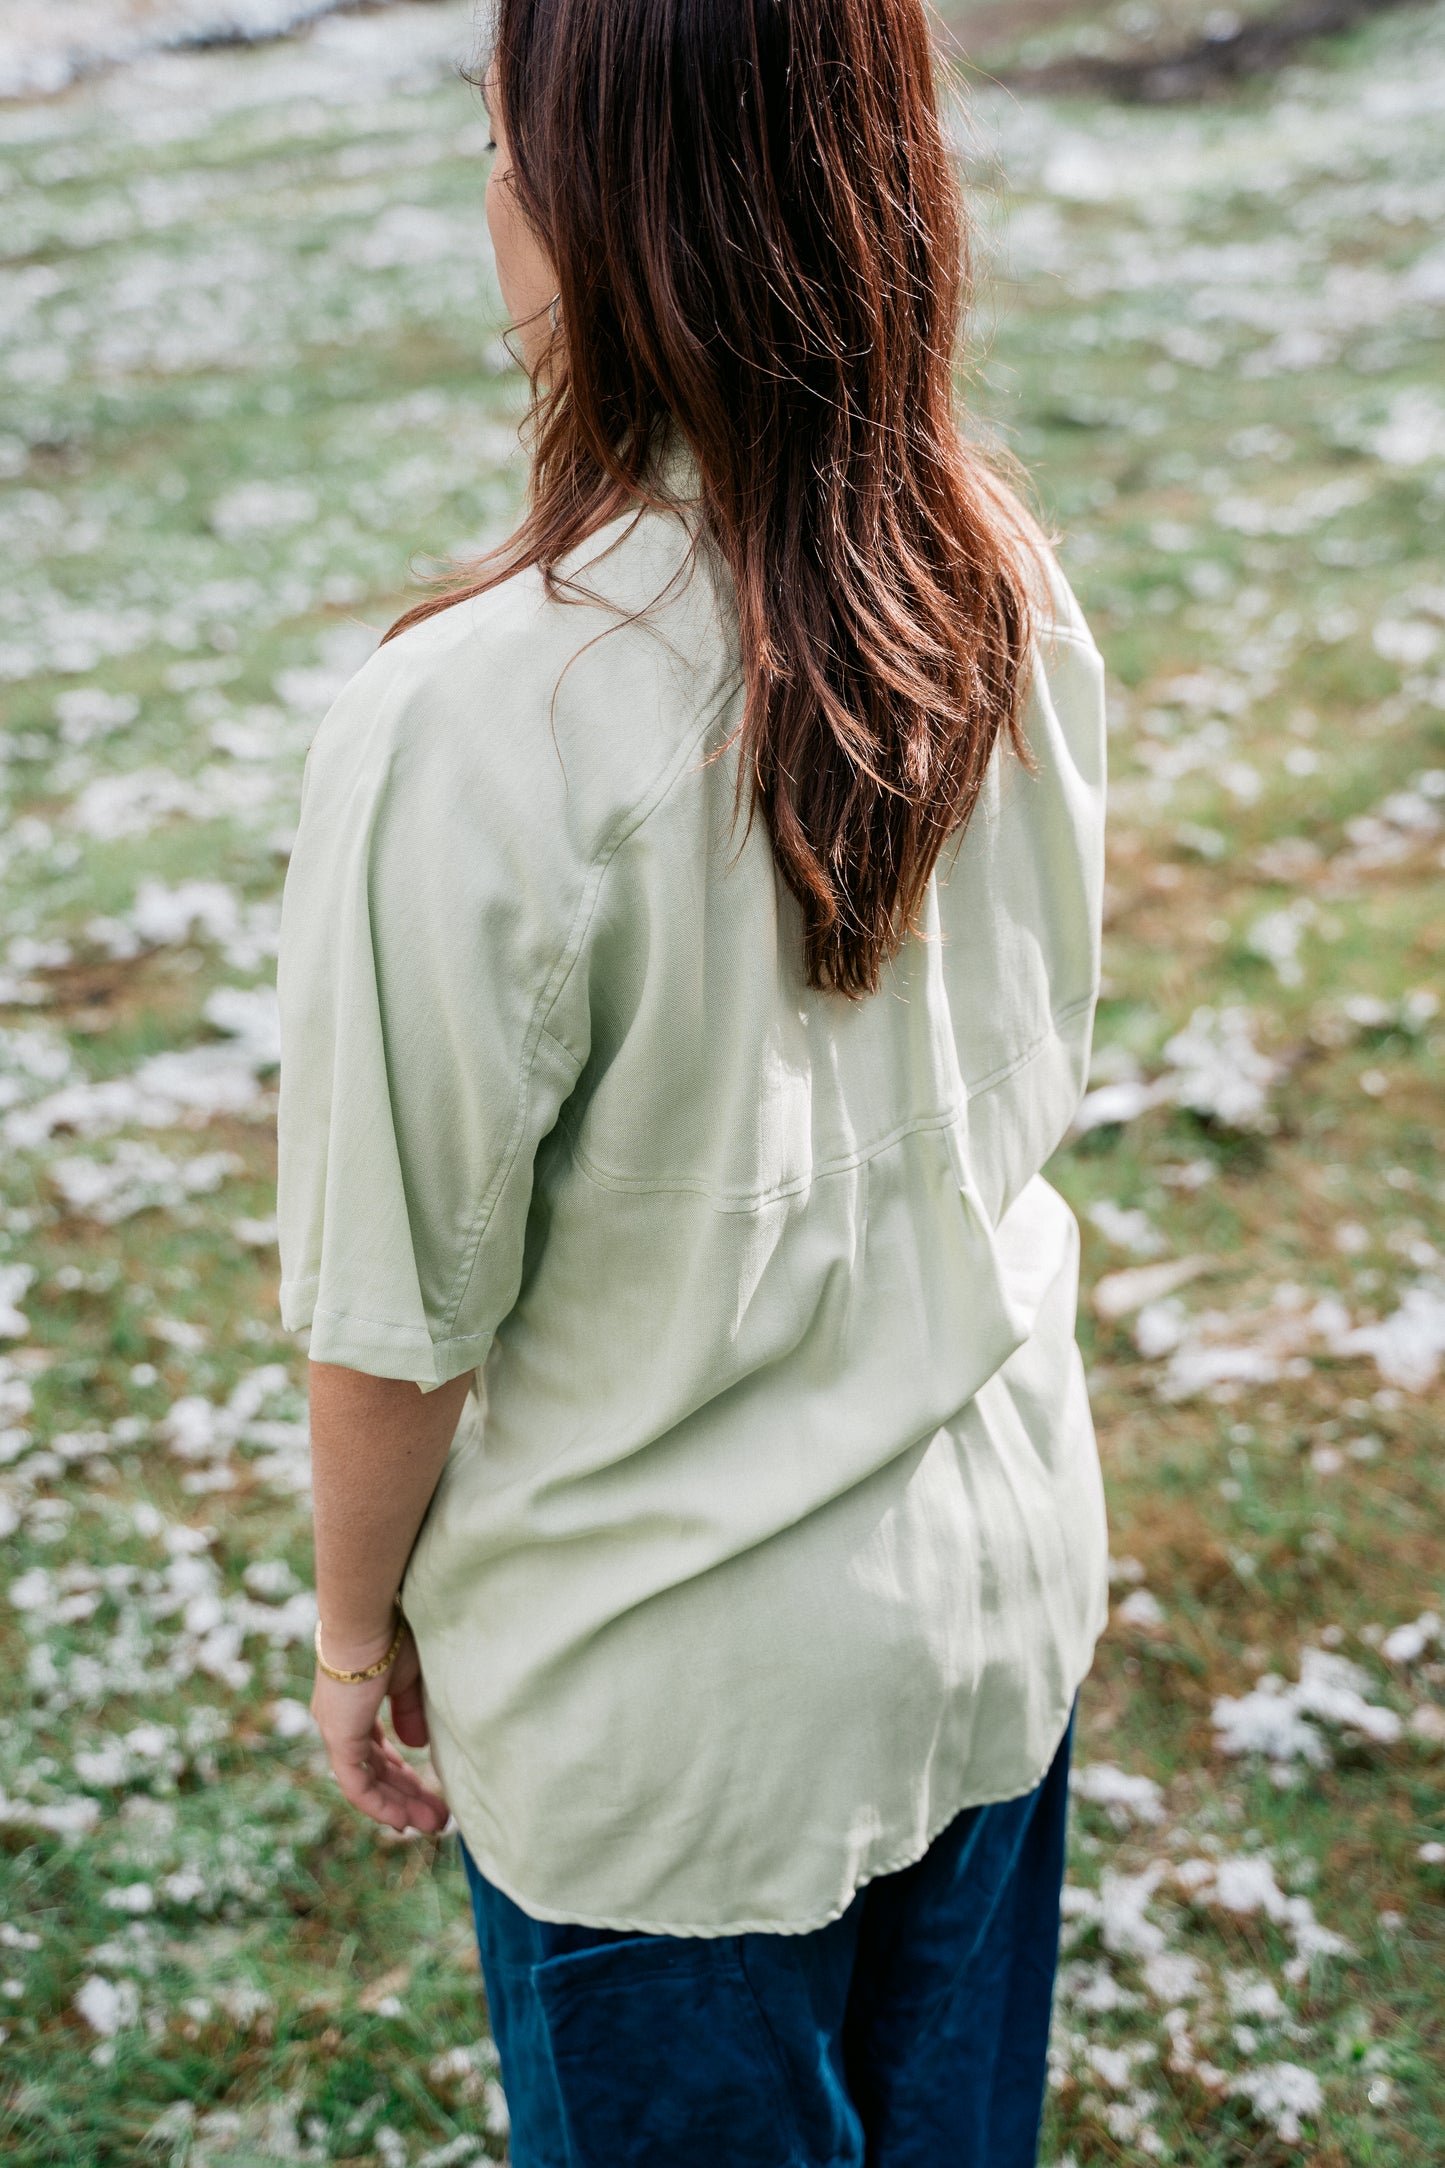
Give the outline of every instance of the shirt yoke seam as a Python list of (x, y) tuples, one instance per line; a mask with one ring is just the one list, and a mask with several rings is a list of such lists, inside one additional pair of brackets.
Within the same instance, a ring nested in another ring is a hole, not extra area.
[(759, 1209), (801, 1193), (816, 1183), (865, 1167), (911, 1136), (937, 1134), (965, 1118), (969, 1106), (998, 1088), (1036, 1059), (1061, 1033), (1061, 1029), (1077, 1015), (1090, 1009), (1096, 997), (1092, 991), (1051, 1014), (1050, 1027), (1012, 1060), (967, 1089), (964, 1104), (907, 1119), (858, 1150), (830, 1158), (785, 1181), (752, 1191), (720, 1191), (704, 1183), (682, 1180), (658, 1181), (605, 1169), (588, 1154), (572, 1124), (566, 1124), (575, 1164), (595, 1185), (620, 1193), (640, 1195), (692, 1195), (711, 1201), (719, 1208), (733, 1213)]

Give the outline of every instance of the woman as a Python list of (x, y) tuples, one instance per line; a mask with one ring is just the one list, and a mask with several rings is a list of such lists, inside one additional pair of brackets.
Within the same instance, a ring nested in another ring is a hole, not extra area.
[(960, 209), (938, 119), (922, 0), (502, 0), (485, 91), (497, 147), (486, 200), (500, 282), (534, 380), (532, 495), (519, 531), (463, 584), (412, 609), (336, 703), (312, 747), (285, 905), (280, 1185), (285, 1323), (310, 1330), (320, 1664), (313, 1707), (345, 1796), (382, 1823), (437, 1832), (449, 1810), (385, 1739), (428, 1744), (461, 1833), (518, 2168), (1014, 2167), (1035, 2160), (1058, 1922), (1071, 1713), (1107, 1610), (1102, 1489), (1075, 1334), (1077, 1227), (1040, 1174), (1082, 1092), (1097, 987), (1103, 790), (1101, 664), (1037, 532), (959, 434), (950, 379), (964, 275)]

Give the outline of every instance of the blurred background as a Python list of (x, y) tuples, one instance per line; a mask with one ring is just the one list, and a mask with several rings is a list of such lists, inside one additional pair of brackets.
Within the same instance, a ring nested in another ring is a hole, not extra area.
[[(1440, 1417), (1445, 1335), (1442, 956), (1445, 952), (1445, 5), (1275, 0), (957, 0), (939, 36), (978, 235), (980, 302), (967, 400), (976, 424), (1026, 462), (1110, 667), (1111, 826), (1106, 975), (1090, 1096), (1051, 1173), (1080, 1213), (1086, 1260), (1081, 1321), (1110, 1499), (1114, 1612), (1083, 1695), (1045, 2162), (1406, 2168), (1445, 2158), (1441, 1996), (1445, 1738)], [(516, 511), (523, 384), (507, 353), (481, 209), (486, 122), (455, 66), (473, 47), (471, 12), (446, 0), (335, 14), (320, 0), (5, 0), (0, 21), (0, 1464), (0, 2151), (19, 2168), (316, 2161), (440, 2168), (505, 2156), (506, 2128), (453, 1845), (395, 1841), (340, 1806), (311, 1734), (304, 1351), (278, 1329), (272, 1192), (276, 919), (305, 748), (331, 697), (402, 604), (415, 563), (496, 541)]]

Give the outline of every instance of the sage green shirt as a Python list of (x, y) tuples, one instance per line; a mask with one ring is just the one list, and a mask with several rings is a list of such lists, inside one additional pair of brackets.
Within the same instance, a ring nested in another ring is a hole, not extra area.
[(690, 1935), (814, 1928), (840, 1913), (862, 1881), (912, 1862), (962, 1806), (1029, 1790), (1049, 1764), (1107, 1613), (1104, 1499), (1075, 1331), (1077, 1223), (1038, 1170), (1066, 1131), (1083, 1088), (1098, 979), (1105, 762), (1101, 661), (1058, 570), (1026, 717), (1038, 775), (1001, 749), (974, 820), (931, 884), (924, 927), (861, 1004), (806, 987), (798, 910), (776, 875), (764, 823), (733, 825), (740, 691), (735, 621), (724, 584), (667, 510), (615, 527), (581, 553), (591, 602), (551, 598), (528, 572), (383, 646), (339, 697), (311, 747), (283, 912), (280, 1209), (284, 1319), (320, 1359), (433, 1387), (467, 1370), (477, 1379), (405, 1578), (439, 1774), (481, 1870), (535, 1916)]

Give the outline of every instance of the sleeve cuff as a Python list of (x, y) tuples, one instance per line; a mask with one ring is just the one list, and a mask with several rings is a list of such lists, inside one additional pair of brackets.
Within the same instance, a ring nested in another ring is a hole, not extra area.
[(310, 1326), (309, 1358), (377, 1376), (414, 1382), (424, 1391), (434, 1390), (462, 1374), (482, 1366), (494, 1335), (487, 1333), (454, 1336), (436, 1342), (418, 1328), (361, 1318), (314, 1304), (314, 1291), (301, 1282), (282, 1286), (280, 1304), (283, 1327), (292, 1332)]

